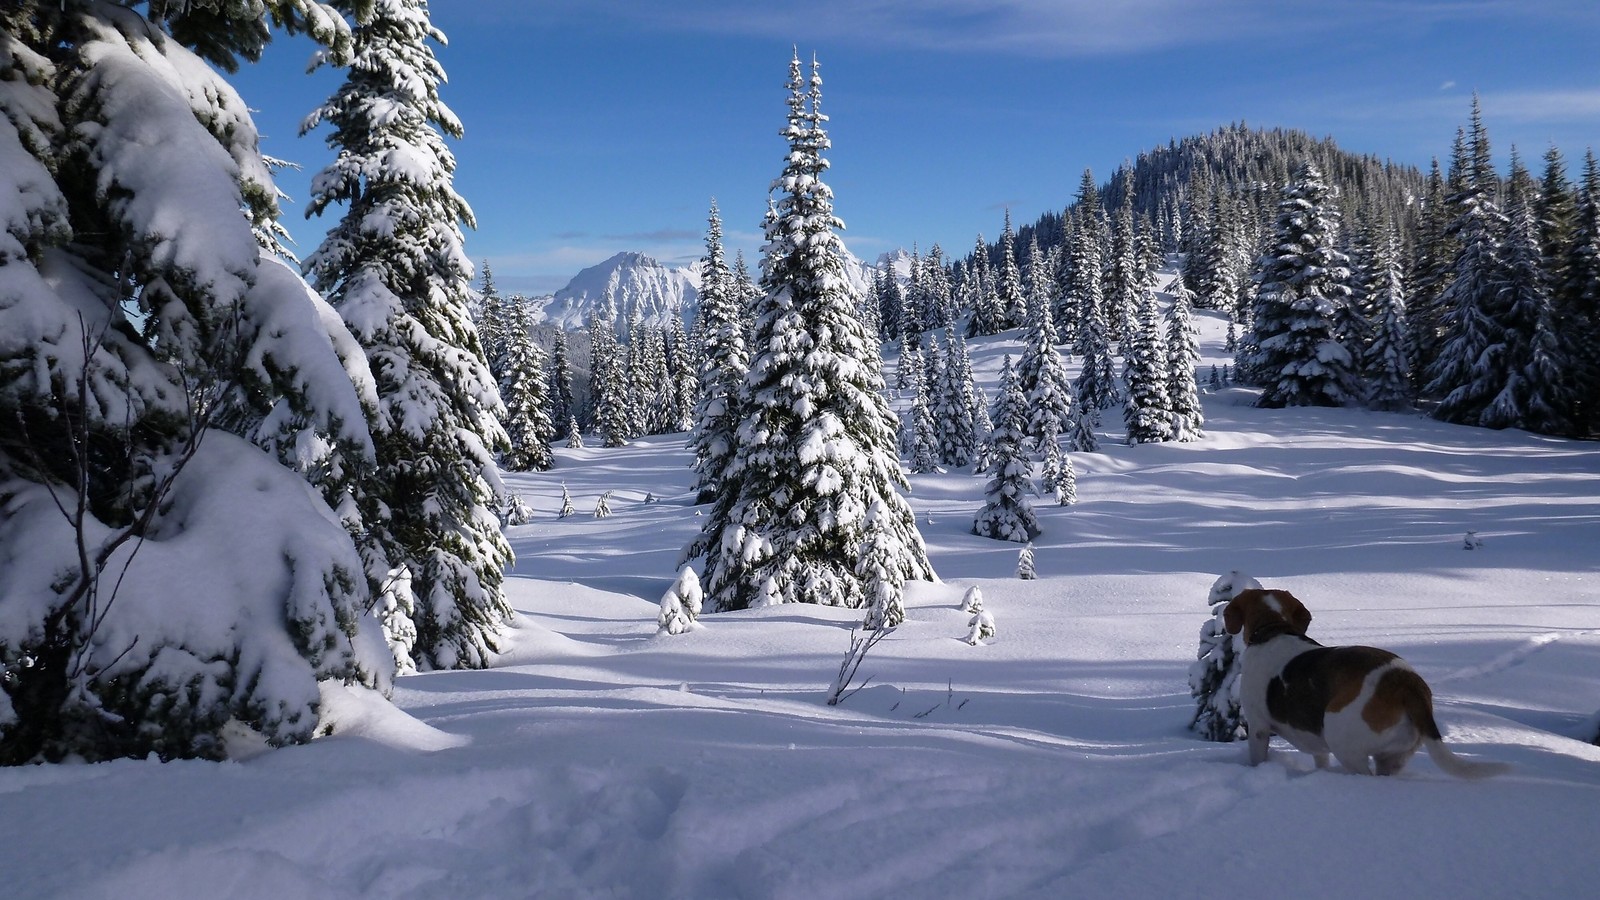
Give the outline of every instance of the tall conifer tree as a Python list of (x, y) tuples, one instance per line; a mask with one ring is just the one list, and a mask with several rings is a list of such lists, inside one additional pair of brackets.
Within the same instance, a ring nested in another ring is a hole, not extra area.
[(1248, 364), (1264, 388), (1257, 405), (1269, 408), (1289, 406), (1339, 406), (1358, 400), (1361, 393), (1351, 354), (1337, 339), (1334, 317), (1350, 298), (1349, 273), (1346, 256), (1337, 250), (1338, 210), (1319, 169), (1303, 162), (1283, 191), (1272, 248), (1263, 261), (1252, 334), (1256, 355)]
[(1166, 315), (1166, 344), (1167, 348), (1166, 379), (1168, 397), (1171, 407), (1172, 439), (1180, 442), (1197, 440), (1204, 436), (1204, 413), (1198, 394), (1196, 371), (1200, 357), (1197, 332), (1191, 320), (1192, 296), (1180, 273), (1168, 287), (1173, 300)]
[(378, 385), (377, 466), (366, 488), (368, 534), (392, 564), (407, 570), (416, 598), (416, 663), (435, 668), (485, 667), (498, 645), (498, 633), (512, 612), (501, 594), (502, 573), (513, 557), (493, 515), (502, 494), (492, 455), (508, 443), (498, 417), (504, 411), (468, 310), (472, 266), (463, 252), (461, 226), (473, 224), (472, 211), (452, 186), (455, 161), (442, 138), (461, 136), (461, 124), (438, 95), (445, 75), (428, 44), (445, 42), (422, 0), (380, 0), (354, 30), (354, 58), (344, 84), (305, 121), (306, 131), (325, 121), (334, 127), (327, 140), (339, 158), (314, 179), (308, 216), (342, 203), (346, 214), (307, 261), (307, 268), (363, 345)]
[(822, 153), (829, 147), (821, 105), (821, 77), (814, 61), (808, 91), (797, 54), (790, 66), (788, 126), (782, 132), (789, 146), (783, 173), (772, 185), (777, 198), (766, 232), (761, 299), (757, 306), (755, 352), (740, 395), (740, 442), (714, 509), (688, 555), (705, 557), (703, 581), (714, 609), (739, 609), (759, 603), (804, 602), (860, 607), (869, 601), (856, 563), (872, 524), (885, 531), (874, 539), (876, 567), (890, 570), (876, 577), (898, 580), (934, 578), (910, 506), (898, 491), (907, 487), (894, 447), (895, 419), (880, 391), (883, 386), (876, 348), (868, 346), (844, 278), (843, 249), (835, 232), (843, 226), (833, 213), (832, 192), (822, 179), (828, 164)]

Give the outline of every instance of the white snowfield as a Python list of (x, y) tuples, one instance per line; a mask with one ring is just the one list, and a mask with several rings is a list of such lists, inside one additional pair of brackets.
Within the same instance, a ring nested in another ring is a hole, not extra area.
[[(906, 623), (870, 652), (859, 672), (867, 687), (833, 708), (823, 701), (861, 612), (801, 605), (704, 616), (686, 635), (657, 635), (658, 600), (674, 579), (679, 550), (699, 528), (682, 436), (646, 439), (623, 449), (559, 450), (554, 472), (507, 477), (536, 510), (533, 521), (508, 531), (520, 559), (508, 589), (519, 615), (497, 668), (401, 677), (393, 706), (344, 687), (326, 690), (326, 739), (225, 764), (132, 762), (0, 769), (0, 894), (18, 897), (376, 898), (509, 897), (774, 898), (1577, 897), (1594, 893), (1600, 816), (1600, 748), (1588, 743), (1600, 692), (1600, 445), (1445, 425), (1414, 415), (1345, 410), (1254, 410), (1251, 392), (1228, 388), (1206, 396), (1206, 440), (1128, 447), (1106, 432), (1100, 454), (1076, 454), (1078, 505), (1038, 504), (1037, 581), (1015, 579), (1018, 545), (970, 535), (985, 480), (964, 472), (912, 477), (912, 502), (942, 581), (908, 586)], [(1191, 735), (1187, 681), (1214, 578), (1234, 568), (1297, 594), (1315, 615), (1310, 634), (1326, 644), (1365, 643), (1398, 651), (1431, 683), (1448, 745), (1466, 757), (1511, 762), (1513, 774), (1472, 784), (1447, 777), (1422, 755), (1392, 779), (1313, 770), (1310, 759), (1277, 741), (1267, 765), (1247, 767), (1244, 745), (1207, 743)], [(983, 646), (969, 646), (962, 594), (977, 584), (999, 632)], [(1013, 333), (973, 345), (979, 378), (992, 386), (1001, 354), (1020, 350)], [(555, 518), (564, 481), (581, 511), (611, 489), (613, 516)], [(1219, 352), (1221, 323), (1202, 312), (1202, 384)]]

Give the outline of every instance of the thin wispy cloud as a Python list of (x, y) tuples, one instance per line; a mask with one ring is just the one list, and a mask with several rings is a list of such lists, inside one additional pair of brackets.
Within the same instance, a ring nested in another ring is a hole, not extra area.
[(1600, 118), (1600, 87), (1572, 90), (1520, 91), (1492, 93), (1482, 96), (1482, 103), (1486, 117), (1511, 123), (1555, 124), (1593, 121)]
[(1511, 3), (1506, 0), (1351, 0), (1328, 7), (1268, 0), (1116, 0), (817, 0), (798, 6), (731, 0), (622, 0), (597, 5), (591, 0), (551, 0), (535, 5), (492, 0), (488, 5), (507, 18), (537, 15), (546, 22), (628, 24), (642, 28), (769, 37), (798, 41), (817, 40), (870, 41), (880, 45), (979, 53), (1017, 53), (1043, 57), (1081, 57), (1149, 52), (1170, 48), (1270, 38), (1281, 40), (1374, 28), (1515, 16), (1557, 19), (1579, 15), (1559, 0)]

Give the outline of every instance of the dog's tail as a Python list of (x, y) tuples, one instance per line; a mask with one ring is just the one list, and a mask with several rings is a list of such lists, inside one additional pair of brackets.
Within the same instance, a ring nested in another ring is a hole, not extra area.
[(1434, 764), (1448, 774), (1459, 778), (1475, 780), (1507, 773), (1511, 770), (1510, 765), (1504, 763), (1468, 760), (1458, 756), (1446, 746), (1433, 714), (1431, 696), (1424, 683), (1423, 690), (1408, 692), (1407, 703), (1407, 714), (1422, 734), (1427, 751)]
[(1508, 773), (1512, 767), (1507, 763), (1468, 760), (1458, 756), (1446, 746), (1442, 740), (1427, 738), (1424, 742), (1430, 757), (1439, 768), (1449, 774), (1456, 777), (1475, 780)]

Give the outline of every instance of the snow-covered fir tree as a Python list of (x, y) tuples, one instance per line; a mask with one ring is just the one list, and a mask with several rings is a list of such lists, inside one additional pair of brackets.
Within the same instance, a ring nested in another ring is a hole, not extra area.
[(1062, 464), (1056, 481), (1055, 494), (1058, 504), (1063, 506), (1072, 505), (1077, 502), (1076, 489), (1076, 471), (1070, 455), (1063, 453), (1062, 458)]
[(969, 281), (972, 294), (970, 301), (972, 311), (965, 334), (967, 338), (997, 334), (1008, 327), (1006, 309), (997, 290), (996, 282), (989, 265), (987, 247), (980, 233), (976, 239), (973, 261), (973, 270)]
[(504, 425), (510, 444), (502, 457), (505, 467), (514, 471), (546, 471), (554, 465), (551, 443), (555, 436), (555, 426), (549, 416), (549, 403), (545, 391), (547, 383), (543, 353), (532, 337), (526, 303), (518, 299), (507, 306), (506, 329), (502, 338), (505, 349), (505, 369), (499, 387), (505, 407)]
[(691, 567), (685, 566), (680, 569), (678, 577), (664, 594), (659, 604), (659, 612), (657, 620), (658, 631), (673, 635), (684, 634), (694, 629), (703, 606), (703, 594), (698, 577)]
[(1534, 199), (1537, 187), (1513, 149), (1506, 199), (1506, 231), (1502, 241), (1501, 268), (1497, 276), (1496, 316), (1502, 337), (1494, 363), (1504, 371), (1503, 384), (1482, 414), (1479, 424), (1492, 428), (1517, 427), (1548, 434), (1564, 434), (1573, 430), (1569, 416), (1574, 406), (1565, 384), (1569, 367), (1554, 316), (1551, 288), (1542, 249)]
[(1398, 238), (1393, 229), (1384, 229), (1374, 247), (1371, 276), (1367, 279), (1368, 299), (1373, 316), (1370, 328), (1372, 339), (1365, 349), (1362, 369), (1366, 376), (1368, 404), (1378, 410), (1398, 410), (1410, 407), (1414, 399), (1411, 364), (1412, 346), (1406, 312), (1406, 297)]
[(1153, 293), (1144, 290), (1140, 297), (1132, 331), (1124, 340), (1127, 374), (1127, 398), (1124, 405), (1124, 420), (1129, 444), (1156, 443), (1172, 439), (1173, 412), (1167, 385), (1169, 357), (1162, 320)]
[(1042, 450), (1048, 434), (1051, 440), (1063, 430), (1071, 412), (1070, 385), (1063, 361), (1057, 348), (1057, 337), (1048, 296), (1042, 293), (1035, 296), (1028, 308), (1023, 350), (1017, 374), (1028, 408), (1027, 432), (1034, 447)]
[(582, 433), (575, 415), (568, 418), (566, 446), (570, 449), (583, 449), (584, 445), (582, 437)]
[(1097, 308), (1083, 308), (1079, 326), (1079, 351), (1082, 356), (1080, 372), (1074, 384), (1077, 406), (1086, 411), (1092, 427), (1099, 425), (1099, 410), (1111, 408), (1122, 401), (1122, 393), (1118, 384), (1110, 340), (1102, 311)]
[(1031, 541), (1020, 550), (1016, 573), (1018, 578), (1022, 580), (1033, 580), (1037, 579), (1034, 556), (1034, 549)]
[[(1131, 202), (1125, 202), (1117, 210), (1113, 220), (1109, 257), (1106, 261), (1105, 285), (1102, 314), (1109, 337), (1115, 340), (1125, 340), (1137, 327), (1138, 309), (1143, 291), (1142, 262), (1139, 255)], [(1123, 170), (1131, 176), (1131, 169)]]
[(610, 501), (613, 491), (608, 490), (599, 495), (593, 515), (596, 518), (604, 518), (610, 516), (612, 513)]
[(641, 434), (664, 434), (676, 431), (677, 419), (676, 386), (673, 381), (666, 353), (665, 329), (656, 327), (643, 327), (639, 339), (640, 348), (635, 361), (636, 368), (632, 375), (632, 390), (640, 416)]
[(575, 417), (577, 412), (573, 392), (573, 373), (565, 330), (557, 329), (554, 335), (550, 355), (547, 394), (550, 406), (549, 414), (552, 422), (563, 423)]
[(995, 274), (998, 303), (1006, 328), (1024, 326), (1028, 317), (1028, 300), (1016, 256), (1015, 233), (1012, 227), (1009, 209), (1004, 213), (1004, 223), (1000, 243), (1000, 266)]
[(1065, 459), (1060, 443), (1059, 433), (1053, 422), (1047, 422), (1045, 431), (1039, 437), (1039, 450), (1041, 458), (1040, 477), (1040, 486), (1046, 492), (1053, 492), (1061, 475)]
[(691, 432), (698, 421), (696, 411), (700, 395), (699, 357), (684, 327), (683, 319), (677, 315), (672, 315), (664, 332), (666, 360), (671, 394), (670, 406), (671, 420), (667, 430), (671, 432)]
[(575, 508), (567, 486), (563, 481), (562, 486), (562, 492), (561, 505), (558, 511), (558, 518), (565, 518), (575, 513)]
[(924, 380), (924, 359), (920, 343), (921, 335), (920, 331), (908, 328), (902, 331), (902, 339), (896, 373), (896, 388), (901, 391), (918, 391)]
[(500, 512), (501, 521), (503, 526), (523, 525), (532, 520), (533, 510), (521, 493), (508, 492), (503, 506)]
[(1498, 239), (1506, 222), (1494, 199), (1499, 180), (1493, 171), (1488, 142), (1475, 95), (1473, 105), (1473, 127), (1470, 143), (1465, 131), (1459, 130), (1453, 146), (1447, 205), (1455, 214), (1445, 232), (1454, 239), (1454, 259), (1432, 315), (1438, 334), (1425, 351), (1430, 358), (1425, 371), (1425, 393), (1442, 399), (1432, 414), (1437, 418), (1463, 424), (1475, 424), (1499, 386), (1482, 367), (1490, 348), (1499, 341), (1494, 315), (1497, 287), (1494, 279), (1500, 268)]
[(1245, 725), (1239, 699), (1239, 680), (1241, 673), (1242, 655), (1235, 637), (1226, 631), (1223, 613), (1229, 601), (1244, 590), (1261, 588), (1261, 584), (1253, 578), (1236, 570), (1219, 577), (1210, 590), (1208, 604), (1211, 614), (1202, 627), (1197, 660), (1190, 668), (1189, 681), (1196, 708), (1190, 727), (1207, 740), (1229, 742), (1243, 737)]
[(1453, 240), (1448, 231), (1452, 218), (1447, 189), (1438, 159), (1434, 158), (1431, 162), (1412, 238), (1412, 252), (1407, 261), (1407, 317), (1413, 336), (1413, 378), (1430, 367), (1438, 348), (1442, 311), (1439, 302), (1444, 287), (1450, 280), (1455, 251)]
[(866, 537), (869, 510), (882, 505), (876, 523), (892, 546), (889, 577), (897, 580), (934, 578), (911, 508), (899, 491), (908, 488), (895, 451), (895, 418), (881, 392), (883, 384), (876, 348), (868, 346), (844, 277), (843, 250), (836, 232), (844, 226), (833, 214), (832, 193), (824, 181), (828, 143), (821, 106), (821, 77), (814, 61), (808, 90), (797, 55), (791, 63), (784, 172), (772, 185), (777, 198), (766, 230), (761, 297), (757, 304), (755, 352), (740, 395), (739, 443), (714, 507), (687, 556), (704, 558), (704, 583), (713, 609), (726, 610), (773, 602), (805, 602), (862, 607), (868, 599), (854, 564)]
[(731, 272), (725, 270), (720, 213), (713, 202), (709, 219), (700, 296), (700, 387), (695, 412), (696, 423), (688, 442), (695, 455), (697, 502), (708, 502), (717, 492), (738, 445), (736, 430), (742, 417), (737, 400), (748, 369), (743, 324)]
[(1008, 355), (1003, 361), (999, 387), (999, 397), (992, 412), (993, 427), (985, 440), (989, 462), (987, 473), (991, 476), (985, 490), (985, 503), (975, 518), (973, 533), (984, 537), (1019, 542), (1030, 541), (1039, 535), (1040, 527), (1029, 498), (1034, 492), (1032, 482), (1032, 462), (1025, 451), (1027, 419), (1026, 403), (1011, 359)]
[(868, 514), (867, 539), (856, 562), (856, 574), (862, 581), (867, 611), (861, 627), (870, 631), (897, 627), (905, 622), (904, 591), (904, 579), (897, 576), (897, 541), (888, 530), (877, 525), (877, 518), (888, 511), (880, 504), (875, 504)]
[(969, 623), (969, 631), (965, 641), (969, 644), (975, 646), (983, 646), (983, 641), (993, 639), (997, 633), (993, 616), (989, 611), (980, 607), (974, 611)]
[[(1166, 313), (1166, 385), (1171, 414), (1172, 441), (1197, 441), (1204, 436), (1204, 415), (1197, 388), (1197, 368), (1200, 357), (1197, 332), (1191, 318), (1191, 294), (1180, 273), (1171, 281), (1168, 290), (1173, 300)], [(1213, 365), (1212, 372), (1216, 378), (1216, 369)]]
[(1061, 339), (1072, 345), (1075, 353), (1083, 354), (1081, 323), (1092, 310), (1103, 316), (1103, 248), (1109, 239), (1099, 201), (1099, 193), (1091, 171), (1086, 168), (1080, 180), (1075, 213), (1075, 223), (1058, 275), (1058, 289), (1055, 300), (1055, 322)]
[(0, 764), (135, 757), (223, 757), (230, 722), (276, 746), (309, 740), (319, 717), (319, 680), (363, 681), (386, 689), (393, 662), (360, 649), (378, 643), (376, 621), (365, 614), (377, 598), (342, 518), (358, 530), (356, 498), (373, 458), (367, 416), (378, 403), (372, 374), (348, 327), (287, 263), (272, 177), (244, 98), (219, 73), (260, 54), (275, 19), (312, 34), (335, 64), (349, 62), (350, 32), (327, 8), (284, 1), (245, 4), (155, 4), (137, 11), (121, 4), (24, 2), (0, 5), (0, 354), (0, 735)]
[(1099, 426), (1099, 410), (1083, 401), (1083, 395), (1080, 393), (1078, 402), (1074, 405), (1066, 438), (1069, 449), (1078, 452), (1096, 452), (1100, 447), (1095, 429)]
[(938, 439), (935, 433), (934, 420), (928, 404), (925, 385), (914, 397), (910, 412), (910, 443), (909, 454), (911, 472), (918, 474), (926, 474), (942, 471), (938, 464)]
[(618, 336), (614, 294), (609, 290), (596, 320), (591, 325), (591, 392), (594, 411), (593, 426), (601, 437), (601, 446), (611, 448), (623, 446), (635, 436), (628, 386), (626, 363)]
[(1578, 434), (1592, 437), (1600, 434), (1600, 368), (1600, 162), (1591, 148), (1585, 155), (1581, 185), (1575, 200), (1569, 241), (1563, 253), (1564, 261), (1560, 269), (1562, 278), (1553, 303), (1562, 322), (1569, 322), (1572, 371), (1576, 408), (1573, 416)]
[(891, 264), (876, 272), (874, 280), (874, 292), (878, 302), (879, 312), (879, 341), (899, 341), (902, 331), (902, 319), (906, 303), (905, 296), (894, 268)]
[(919, 298), (917, 304), (919, 316), (919, 331), (926, 332), (942, 330), (954, 323), (954, 303), (942, 249), (936, 242), (923, 259), (918, 280)]
[(501, 296), (495, 283), (488, 260), (483, 260), (480, 269), (481, 286), (478, 291), (478, 313), (475, 320), (484, 354), (496, 383), (501, 383), (504, 379), (507, 360), (506, 333), (511, 326), (506, 320), (509, 309), (505, 297)]
[(938, 460), (944, 466), (963, 467), (973, 462), (979, 437), (973, 414), (977, 402), (971, 367), (964, 341), (954, 333), (953, 328), (947, 327), (944, 332), (945, 346), (942, 388), (935, 394), (936, 400), (933, 418), (939, 445)]
[(452, 186), (455, 161), (443, 138), (461, 136), (462, 126), (438, 94), (445, 75), (429, 44), (445, 42), (421, 0), (380, 0), (354, 30), (353, 58), (343, 84), (305, 120), (303, 131), (330, 124), (327, 142), (339, 157), (313, 179), (308, 216), (341, 205), (345, 211), (305, 266), (362, 344), (377, 382), (377, 410), (373, 420), (377, 463), (361, 491), (370, 580), (401, 566), (408, 570), (415, 595), (416, 663), (425, 668), (485, 667), (497, 648), (499, 631), (512, 612), (501, 593), (502, 573), (513, 557), (494, 514), (502, 492), (492, 455), (508, 443), (498, 417), (504, 410), (469, 314), (472, 268), (463, 251), (461, 226), (473, 224), (472, 211)]
[(1350, 300), (1349, 273), (1346, 257), (1337, 248), (1339, 215), (1334, 199), (1321, 174), (1312, 163), (1302, 163), (1283, 192), (1271, 249), (1262, 261), (1251, 343), (1256, 352), (1249, 364), (1264, 389), (1256, 405), (1267, 408), (1291, 406), (1339, 406), (1360, 400), (1361, 394), (1352, 354), (1338, 341), (1335, 331), (1335, 315)]

